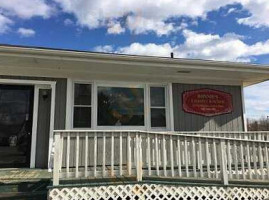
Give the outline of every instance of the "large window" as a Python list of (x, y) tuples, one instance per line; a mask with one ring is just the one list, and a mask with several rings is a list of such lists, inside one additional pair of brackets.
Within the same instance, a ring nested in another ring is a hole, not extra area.
[(156, 128), (165, 128), (166, 126), (166, 108), (165, 87), (150, 87), (150, 102), (151, 120), (151, 127)]
[(135, 88), (113, 87), (98, 87), (98, 113), (97, 122), (98, 126), (144, 126), (144, 88)]
[(92, 105), (91, 89), (92, 91), (91, 84), (83, 84), (75, 83), (74, 86), (74, 100), (73, 119), (73, 127), (76, 128), (90, 128), (91, 126), (91, 121), (92, 115), (91, 117)]
[(94, 82), (90, 84), (77, 82), (78, 83), (74, 83), (73, 102), (72, 128), (111, 129), (118, 129), (151, 130), (149, 129), (159, 130), (170, 129), (171, 125), (170, 124), (169, 107), (170, 103), (168, 97), (168, 89), (166, 85), (146, 84), (128, 84), (116, 85), (98, 82)]

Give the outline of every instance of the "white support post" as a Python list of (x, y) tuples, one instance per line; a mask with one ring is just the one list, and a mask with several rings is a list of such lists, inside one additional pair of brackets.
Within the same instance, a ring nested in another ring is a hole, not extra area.
[(53, 171), (53, 186), (55, 186), (59, 185), (60, 169), (60, 161), (61, 163), (60, 156), (61, 158), (60, 151), (61, 153), (59, 142), (60, 144), (60, 133), (56, 132), (54, 136), (55, 140), (55, 148), (54, 146), (55, 150), (54, 154)]
[(139, 176), (140, 174), (139, 181), (142, 181), (143, 171), (143, 163), (142, 148), (142, 136), (140, 133), (139, 140), (139, 163), (140, 171)]
[(228, 185), (228, 179), (227, 166), (227, 162), (225, 148), (225, 142), (224, 140), (220, 140), (219, 150), (220, 160), (221, 170), (222, 180), (224, 185)]
[(137, 181), (142, 181), (142, 157), (141, 146), (142, 148), (141, 143), (141, 135), (137, 133), (136, 134), (136, 161), (137, 159), (136, 165), (137, 177)]
[(131, 152), (131, 139), (130, 132), (128, 132), (127, 139), (127, 168), (128, 176), (132, 175), (131, 174), (132, 167)]

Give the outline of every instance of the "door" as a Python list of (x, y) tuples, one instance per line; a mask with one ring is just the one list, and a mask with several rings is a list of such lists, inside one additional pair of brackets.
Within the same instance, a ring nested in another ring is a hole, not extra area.
[(0, 84), (0, 159), (0, 168), (30, 167), (31, 143), (32, 131), (33, 111), (34, 86), (18, 85), (6, 85)]

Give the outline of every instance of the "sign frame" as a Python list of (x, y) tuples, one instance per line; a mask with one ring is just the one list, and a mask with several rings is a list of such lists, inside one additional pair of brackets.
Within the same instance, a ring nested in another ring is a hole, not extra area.
[[(200, 89), (188, 90), (184, 91), (182, 94), (182, 110), (187, 113), (198, 115), (206, 117), (211, 117), (218, 116), (231, 113), (234, 111), (233, 101), (233, 97), (230, 93), (219, 90), (208, 88), (198, 88)], [(190, 96), (194, 93), (198, 93), (201, 92), (206, 92), (219, 93), (217, 94), (224, 97), (222, 98), (227, 100), (228, 108), (219, 111), (214, 113), (215, 112), (208, 113), (199, 111), (195, 111), (195, 109), (190, 107), (187, 103), (185, 98), (189, 98), (187, 97)]]

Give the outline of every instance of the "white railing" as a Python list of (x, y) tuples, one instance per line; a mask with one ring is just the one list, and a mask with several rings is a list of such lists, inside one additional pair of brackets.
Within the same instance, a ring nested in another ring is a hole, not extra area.
[(55, 147), (53, 177), (53, 184), (58, 185), (60, 179), (102, 178), (115, 178), (136, 177), (137, 181), (148, 178), (193, 179), (191, 180), (221, 181), (226, 185), (231, 181), (253, 181), (258, 182), (269, 181), (269, 159), (268, 154), (269, 142), (260, 140), (252, 140), (185, 134), (133, 131), (54, 131)]
[(222, 132), (216, 131), (203, 131), (199, 132), (179, 132), (179, 134), (191, 134), (205, 136), (221, 137), (230, 138), (244, 139), (251, 140), (260, 140), (269, 141), (269, 131), (250, 131), (246, 132), (232, 131), (220, 131)]

